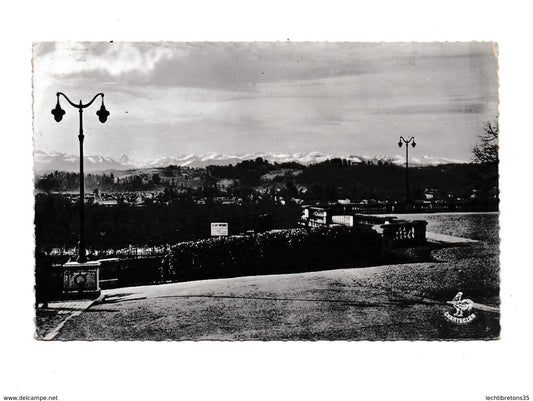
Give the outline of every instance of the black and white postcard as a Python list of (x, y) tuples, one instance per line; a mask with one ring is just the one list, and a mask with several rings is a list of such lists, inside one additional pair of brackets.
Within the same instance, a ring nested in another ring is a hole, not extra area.
[(6, 3), (2, 13), (2, 197), (2, 254), (0, 399), (16, 401), (172, 400), (261, 401), (293, 400), (526, 401), (531, 398), (531, 273), (529, 209), (532, 137), (529, 133), (533, 86), (530, 11), (527, 2), (467, 1), (269, 1), (130, 1), (52, 2), (24, 0)]
[(498, 44), (493, 42), (362, 43), (347, 42), (110, 42), (38, 42), (33, 44), (33, 68), (36, 339), (53, 340), (494, 340), (500, 338)]

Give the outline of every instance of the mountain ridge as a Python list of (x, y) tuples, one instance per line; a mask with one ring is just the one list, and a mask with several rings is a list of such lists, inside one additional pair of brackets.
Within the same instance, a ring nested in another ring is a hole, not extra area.
[[(84, 168), (86, 172), (96, 172), (108, 170), (125, 170), (147, 168), (162, 168), (172, 165), (195, 168), (204, 168), (209, 165), (224, 165), (235, 164), (247, 160), (253, 160), (260, 157), (272, 163), (278, 163), (295, 162), (304, 165), (308, 165), (325, 161), (329, 159), (338, 158), (349, 160), (353, 163), (390, 163), (402, 166), (405, 162), (405, 158), (399, 155), (393, 157), (380, 155), (371, 156), (363, 155), (336, 155), (324, 154), (317, 151), (306, 153), (267, 153), (261, 152), (245, 154), (235, 154), (231, 155), (213, 152), (202, 154), (191, 154), (175, 156), (166, 156), (151, 160), (140, 162), (131, 161), (128, 156), (124, 154), (117, 159), (107, 156), (94, 155), (90, 156), (84, 156)], [(60, 152), (47, 152), (36, 150), (34, 154), (34, 168), (35, 172), (56, 171), (79, 172), (79, 156)], [(411, 166), (433, 166), (445, 164), (463, 164), (468, 162), (460, 160), (425, 155), (421, 158), (412, 157), (408, 160)]]

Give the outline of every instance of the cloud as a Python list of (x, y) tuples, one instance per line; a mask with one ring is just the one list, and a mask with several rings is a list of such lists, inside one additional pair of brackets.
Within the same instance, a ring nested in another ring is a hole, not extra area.
[(67, 42), (45, 43), (34, 44), (34, 63), (37, 67), (36, 71), (53, 76), (63, 76), (76, 75), (82, 73), (98, 72), (108, 75), (108, 78), (116, 77), (126, 74), (147, 74), (154, 70), (157, 64), (163, 60), (172, 56), (176, 56), (177, 49), (172, 49), (167, 46), (154, 46), (150, 44), (116, 43), (99, 43)]
[[(51, 60), (57, 68), (51, 72), (67, 79), (92, 79), (96, 81), (108, 81), (119, 77), (122, 83), (133, 86), (190, 87), (215, 89), (254, 90), (255, 85), (283, 82), (289, 83), (328, 78), (418, 70), (422, 68), (433, 68), (452, 62), (463, 64), (467, 62), (476, 63), (476, 59), (490, 58), (489, 43), (394, 43), (343, 43), (311, 42), (297, 43), (290, 42), (190, 43), (162, 43), (58, 43), (54, 51), (42, 54), (39, 49), (35, 52), (37, 61)], [(49, 47), (46, 43), (36, 47)]]
[[(87, 110), (87, 130), (94, 140), (88, 141), (95, 153), (139, 155), (146, 159), (183, 151), (194, 153), (217, 152), (293, 151), (318, 150), (335, 154), (343, 152), (347, 143), (355, 147), (353, 152), (374, 154), (391, 141), (398, 132), (421, 136), (420, 147), (428, 146), (427, 152), (432, 153), (431, 146), (438, 146), (444, 156), (465, 159), (483, 121), (497, 116), (497, 65), (489, 43), (174, 43), (39, 43), (34, 46), (34, 77), (35, 145), (37, 149), (75, 153), (76, 139), (70, 135), (76, 130), (75, 110), (67, 110), (68, 114), (60, 126), (51, 118), (50, 109), (55, 105), (55, 92), (61, 90), (76, 99), (88, 100), (97, 92), (104, 92), (111, 117), (105, 125), (98, 123), (92, 110)], [(97, 151), (98, 147), (110, 150)]]

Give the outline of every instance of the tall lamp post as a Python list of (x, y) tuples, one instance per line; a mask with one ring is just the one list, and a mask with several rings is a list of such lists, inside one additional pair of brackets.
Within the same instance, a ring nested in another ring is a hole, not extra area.
[(405, 142), (406, 158), (405, 160), (406, 164), (406, 204), (409, 200), (409, 185), (408, 166), (408, 152), (410, 142), (413, 148), (417, 145), (416, 144), (414, 138), (415, 137), (411, 137), (407, 140), (401, 136), (400, 137), (400, 141), (399, 139), (398, 145), (400, 149)]
[(79, 254), (77, 260), (78, 263), (87, 263), (85, 237), (85, 225), (84, 202), (84, 180), (83, 157), (83, 143), (84, 139), (83, 128), (83, 109), (88, 107), (100, 96), (102, 101), (100, 109), (96, 113), (101, 123), (105, 123), (110, 114), (106, 109), (104, 103), (104, 93), (99, 93), (94, 96), (91, 101), (85, 104), (84, 105), (80, 99), (79, 104), (73, 103), (63, 92), (57, 92), (57, 103), (55, 108), (51, 112), (54, 116), (55, 121), (60, 122), (62, 119), (65, 112), (61, 107), (59, 101), (60, 96), (63, 96), (71, 106), (78, 109), (79, 115), (79, 133), (78, 137), (79, 141), (80, 157), (80, 196), (79, 205), (80, 221), (79, 244)]

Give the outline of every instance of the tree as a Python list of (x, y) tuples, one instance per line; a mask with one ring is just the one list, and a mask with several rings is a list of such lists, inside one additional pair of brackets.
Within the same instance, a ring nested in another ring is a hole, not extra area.
[(499, 159), (498, 154), (499, 147), (498, 142), (499, 128), (498, 123), (493, 124), (490, 122), (486, 122), (483, 127), (485, 133), (479, 136), (480, 139), (480, 143), (475, 145), (472, 150), (474, 157), (474, 162), (479, 163), (498, 163)]
[(298, 196), (298, 190), (297, 188), (292, 181), (293, 180), (289, 180), (286, 182), (285, 189), (283, 192), (285, 196), (289, 199), (293, 198)]
[(499, 128), (497, 123), (493, 124), (487, 121), (483, 127), (485, 133), (479, 137), (481, 142), (474, 146), (472, 150), (474, 155), (473, 162), (482, 164), (479, 170), (474, 170), (471, 175), (472, 185), (472, 189), (476, 189), (478, 199), (488, 207), (496, 209), (498, 202), (498, 193), (499, 183), (498, 166), (499, 158), (498, 153), (499, 147), (498, 142)]

